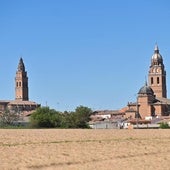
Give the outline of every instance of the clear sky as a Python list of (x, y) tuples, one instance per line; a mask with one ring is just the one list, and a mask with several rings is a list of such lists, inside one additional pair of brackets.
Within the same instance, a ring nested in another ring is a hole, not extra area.
[(22, 56), (28, 73), (29, 81), (29, 96), (30, 100), (35, 101), (43, 105), (47, 105), (54, 109), (62, 111), (66, 110), (70, 111), (81, 105), (88, 106), (94, 110), (103, 109), (119, 109), (127, 105), (127, 101), (136, 101), (136, 95), (140, 88), (145, 82), (145, 77), (147, 77), (151, 58), (154, 49), (155, 43), (157, 43), (164, 60), (165, 67), (167, 72), (167, 89), (170, 93), (170, 0), (14, 0), (0, 0), (0, 99), (15, 99), (15, 94), (14, 79), (20, 56)]

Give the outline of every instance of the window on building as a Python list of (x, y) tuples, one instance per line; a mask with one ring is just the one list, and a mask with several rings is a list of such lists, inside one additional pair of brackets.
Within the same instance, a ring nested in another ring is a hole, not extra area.
[(153, 84), (153, 77), (151, 77), (151, 84)]
[(159, 77), (157, 77), (157, 84), (159, 84)]

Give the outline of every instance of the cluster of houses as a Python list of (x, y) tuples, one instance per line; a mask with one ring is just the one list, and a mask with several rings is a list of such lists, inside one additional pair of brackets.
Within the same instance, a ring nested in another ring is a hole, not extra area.
[(144, 118), (146, 119), (136, 118), (130, 118), (126, 116), (125, 112), (121, 112), (118, 110), (100, 110), (98, 111), (94, 111), (91, 117), (91, 122), (90, 120), (89, 124), (92, 129), (147, 129), (152, 128), (150, 129), (160, 128), (160, 124), (163, 123), (167, 123), (170, 127), (170, 116), (158, 116), (154, 117), (150, 116)]

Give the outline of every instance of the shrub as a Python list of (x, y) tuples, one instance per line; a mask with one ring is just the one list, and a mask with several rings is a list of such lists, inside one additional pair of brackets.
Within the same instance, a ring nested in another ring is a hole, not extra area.
[(162, 129), (166, 129), (170, 128), (170, 125), (169, 127), (168, 123), (166, 123), (162, 122), (160, 125), (161, 130)]
[(61, 118), (60, 113), (52, 109), (49, 109), (49, 107), (40, 107), (42, 108), (38, 108), (31, 116), (31, 118), (30, 122), (32, 127), (45, 128), (49, 128), (60, 127), (61, 122)]
[(4, 111), (0, 114), (0, 126), (3, 126), (1, 127), (6, 126), (10, 126), (14, 125), (14, 122), (17, 122), (19, 119), (19, 115), (16, 111), (12, 110), (8, 110), (8, 109)]

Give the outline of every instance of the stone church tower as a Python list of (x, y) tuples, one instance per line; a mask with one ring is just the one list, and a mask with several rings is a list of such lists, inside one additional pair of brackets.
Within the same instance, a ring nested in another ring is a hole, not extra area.
[(27, 71), (26, 73), (24, 63), (22, 58), (20, 58), (17, 71), (16, 73), (15, 82), (15, 100), (23, 101), (27, 101), (29, 100), (28, 93), (28, 82)]
[(149, 85), (152, 89), (153, 90), (156, 97), (167, 98), (166, 81), (166, 73), (163, 62), (163, 59), (160, 53), (159, 54), (159, 49), (157, 45), (156, 44), (154, 51), (154, 53), (151, 59), (151, 65), (149, 70), (148, 79)]

